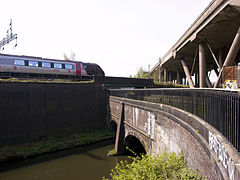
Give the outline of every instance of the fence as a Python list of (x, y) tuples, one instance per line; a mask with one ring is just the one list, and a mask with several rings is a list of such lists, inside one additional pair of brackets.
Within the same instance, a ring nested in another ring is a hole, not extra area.
[(239, 115), (240, 111), (239, 106), (240, 92), (236, 91), (217, 90), (209, 89), (201, 89), (167, 88), (162, 89), (149, 89), (127, 90), (109, 90), (110, 95), (152, 102), (165, 104), (176, 107), (196, 115), (204, 120), (213, 126), (227, 138), (240, 153), (240, 144), (239, 140), (240, 134)]

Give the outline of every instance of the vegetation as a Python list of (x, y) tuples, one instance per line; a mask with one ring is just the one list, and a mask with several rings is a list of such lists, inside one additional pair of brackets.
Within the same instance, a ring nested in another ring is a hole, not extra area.
[(116, 151), (117, 150), (113, 149), (109, 151), (107, 155), (108, 156), (113, 156), (117, 155)]
[(188, 85), (174, 84), (176, 83), (166, 82), (154, 82), (155, 87), (164, 88), (189, 88), (189, 86)]
[(94, 83), (94, 81), (93, 80), (89, 81), (72, 81), (69, 79), (61, 79), (49, 80), (33, 79), (23, 79), (25, 80), (21, 79), (14, 78), (11, 78), (7, 79), (0, 79), (0, 82), (32, 82), (47, 83)]
[(70, 56), (69, 56), (65, 53), (63, 54), (64, 58), (64, 60), (73, 61), (76, 59), (76, 53), (71, 51), (70, 54)]
[[(112, 180), (118, 180), (122, 179), (127, 180), (156, 180), (160, 179), (164, 180), (171, 179), (177, 180), (181, 179), (188, 180), (193, 179), (197, 180), (198, 179), (202, 179), (201, 175), (198, 172), (188, 168), (186, 162), (182, 153), (177, 154), (175, 153), (169, 153), (165, 152), (160, 156), (152, 156), (148, 154), (144, 155), (140, 157), (129, 157), (133, 160), (131, 164), (126, 161), (122, 161), (119, 163), (117, 165), (113, 170), (112, 168), (112, 172), (110, 175)], [(105, 176), (103, 179), (107, 180), (106, 179)]]
[(65, 137), (54, 137), (50, 136), (48, 137), (44, 137), (35, 141), (16, 145), (8, 146), (4, 146), (0, 147), (0, 165), (2, 163), (1, 162), (5, 162), (22, 159), (48, 153), (54, 152), (71, 148), (94, 143), (102, 141), (114, 137), (114, 134), (108, 130), (104, 129), (100, 129), (92, 132), (82, 133), (80, 133)]
[[(146, 71), (142, 68), (144, 67), (140, 67), (138, 70), (136, 75), (134, 75), (134, 78), (139, 78), (148, 79), (149, 75), (149, 72)], [(131, 74), (130, 77), (132, 77)]]

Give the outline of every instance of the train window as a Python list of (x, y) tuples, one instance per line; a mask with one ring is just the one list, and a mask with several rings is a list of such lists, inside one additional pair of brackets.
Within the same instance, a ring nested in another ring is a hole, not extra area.
[(65, 64), (62, 64), (62, 69), (65, 69)]
[(65, 64), (65, 69), (73, 70), (71, 69), (73, 69), (73, 65), (69, 64)]
[(25, 64), (24, 60), (14, 60), (14, 65), (17, 65), (24, 66)]
[(82, 73), (86, 73), (86, 65), (83, 66), (83, 64), (81, 64), (81, 69)]
[(36, 67), (38, 67), (38, 62), (36, 61), (29, 61), (29, 66)]
[(56, 63), (54, 63), (54, 68), (61, 69), (62, 69), (62, 64)]
[(47, 62), (42, 62), (42, 67), (47, 68), (51, 68), (51, 63)]
[(28, 66), (29, 62), (28, 60), (25, 60), (25, 66)]

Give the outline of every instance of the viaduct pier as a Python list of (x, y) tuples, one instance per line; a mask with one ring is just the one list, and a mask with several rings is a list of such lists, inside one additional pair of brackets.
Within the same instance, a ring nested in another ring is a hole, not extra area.
[[(223, 87), (224, 83), (222, 80), (224, 67), (231, 66), (236, 66), (240, 61), (240, 55), (239, 51), (240, 45), (240, 0), (212, 0), (208, 6), (199, 16), (195, 21), (179, 39), (168, 51), (161, 59), (151, 70), (150, 74), (158, 81), (168, 81), (180, 84), (187, 82), (190, 86), (190, 88), (198, 87), (203, 88), (207, 87), (210, 88)], [(209, 77), (210, 72), (215, 72), (217, 79), (216, 83), (213, 83)]]

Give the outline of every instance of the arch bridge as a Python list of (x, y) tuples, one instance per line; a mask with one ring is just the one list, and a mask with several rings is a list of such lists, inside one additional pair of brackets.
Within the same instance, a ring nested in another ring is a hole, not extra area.
[(208, 89), (203, 90), (195, 89), (140, 89), (136, 90), (109, 90), (108, 117), (108, 124), (116, 127), (116, 134), (115, 149), (117, 153), (122, 153), (127, 146), (140, 148), (144, 148), (147, 153), (154, 154), (160, 154), (165, 151), (178, 153), (182, 151), (189, 166), (198, 170), (201, 174), (209, 179), (240, 179), (240, 157), (239, 152), (240, 148), (239, 137), (239, 131), (240, 127), (239, 122), (239, 101), (240, 97), (237, 91), (210, 90)]

